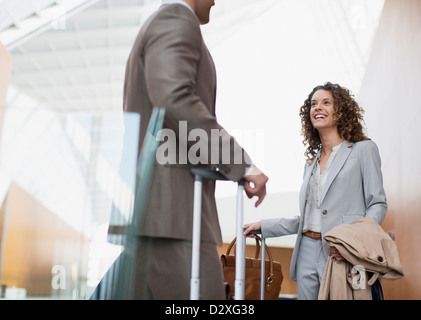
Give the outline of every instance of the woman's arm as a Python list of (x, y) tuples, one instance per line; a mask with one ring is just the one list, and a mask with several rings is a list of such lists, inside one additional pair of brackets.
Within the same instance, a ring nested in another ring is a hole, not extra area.
[(377, 145), (372, 141), (367, 142), (365, 145), (361, 153), (361, 168), (363, 180), (364, 193), (366, 208), (366, 216), (372, 218), (380, 225), (381, 225), (386, 215), (388, 206), (387, 204), (385, 192), (383, 186), (383, 179), (381, 169), (381, 161), (379, 151)]
[[(246, 229), (244, 233), (246, 236), (250, 231), (257, 230), (261, 230), (262, 234), (264, 238), (276, 237), (294, 234), (297, 234), (299, 227), (299, 222), (300, 220), (299, 216), (292, 218), (286, 218), (264, 219), (260, 222), (256, 222), (249, 224), (245, 224)], [(250, 237), (254, 237), (251, 234)]]

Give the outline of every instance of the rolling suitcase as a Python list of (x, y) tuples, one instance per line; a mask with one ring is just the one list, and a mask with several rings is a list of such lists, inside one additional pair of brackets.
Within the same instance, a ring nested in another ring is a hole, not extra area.
[[(192, 265), (190, 287), (190, 300), (200, 300), (200, 255), (201, 223), (201, 211), (202, 189), (202, 179), (217, 180), (229, 180), (219, 173), (219, 172), (206, 169), (190, 169), (195, 178), (194, 187), (194, 199), (193, 222), (192, 253)], [(238, 241), (236, 247), (235, 287), (235, 300), (244, 300), (245, 278), (245, 238), (243, 234), (243, 201), (244, 181), (239, 181), (238, 184), (237, 205), (236, 222), (236, 232)]]
[[(267, 300), (275, 299), (278, 294), (279, 296), (280, 286), (282, 282), (282, 273), (280, 263), (273, 260), (270, 251), (266, 246), (265, 238), (261, 236), (261, 230), (256, 230), (249, 233), (257, 235), (256, 242), (256, 246), (255, 257), (245, 257), (245, 276), (246, 276), (244, 288), (245, 289), (244, 298), (246, 300)], [(227, 252), (221, 255), (221, 261), (223, 269), (225, 281), (227, 282), (230, 288), (234, 288), (234, 284), (236, 261), (236, 256), (230, 253), (238, 238), (234, 238), (227, 248)], [(235, 296), (235, 290), (234, 295), (230, 291), (228, 296)], [(265, 261), (267, 253), (270, 259)], [(277, 290), (278, 284), (279, 286), (279, 290)], [(260, 259), (259, 256), (259, 250), (260, 252)]]

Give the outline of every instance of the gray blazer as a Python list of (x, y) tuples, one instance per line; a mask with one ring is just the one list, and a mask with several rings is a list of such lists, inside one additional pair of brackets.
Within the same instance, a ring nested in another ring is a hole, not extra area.
[[(386, 197), (383, 186), (383, 180), (381, 170), (381, 161), (377, 145), (371, 140), (354, 143), (344, 141), (331, 166), (321, 197), (321, 207), (322, 213), (321, 230), (322, 236), (335, 226), (345, 223), (349, 224), (357, 218), (370, 217), (381, 225), (387, 212), (387, 206)], [(292, 280), (296, 280), (296, 261), (302, 235), (308, 185), (315, 160), (311, 163), (305, 165), (303, 182), (299, 196), (300, 215), (290, 219), (284, 218), (262, 220), (261, 225), (263, 237), (275, 237), (293, 234), (298, 234), (291, 261), (290, 276)], [(322, 239), (324, 254), (328, 255), (328, 246), (326, 241)]]

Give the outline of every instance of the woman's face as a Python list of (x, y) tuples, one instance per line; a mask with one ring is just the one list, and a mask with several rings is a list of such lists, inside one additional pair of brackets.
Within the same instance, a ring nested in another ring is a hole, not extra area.
[(310, 117), (312, 125), (318, 130), (332, 128), (337, 127), (337, 123), (334, 119), (334, 99), (330, 91), (321, 89), (315, 92), (311, 98), (311, 102)]

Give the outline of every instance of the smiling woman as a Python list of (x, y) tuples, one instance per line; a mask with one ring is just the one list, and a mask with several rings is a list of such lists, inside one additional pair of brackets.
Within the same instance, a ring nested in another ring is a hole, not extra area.
[(387, 206), (380, 166), (381, 162), (377, 145), (372, 141), (363, 141), (369, 140), (363, 132), (362, 119), (363, 110), (359, 106), (348, 89), (328, 82), (314, 88), (301, 108), (300, 112), (304, 142), (308, 147), (305, 153), (308, 159), (304, 169), (304, 177), (299, 196), (300, 215), (293, 218), (264, 219), (259, 222), (245, 225), (247, 234), (252, 230), (260, 230), (265, 238), (297, 234), (297, 238), (290, 264), (290, 277), (297, 282), (297, 291), (298, 299), (317, 299), (321, 281), (326, 276), (325, 267), (328, 261), (345, 259), (335, 244), (328, 243), (324, 237), (329, 230), (343, 223), (351, 223), (359, 218), (369, 217), (381, 225), (387, 211)]
[(308, 145), (306, 152), (307, 160), (312, 160), (320, 149), (322, 143), (319, 132), (320, 128), (325, 128), (332, 125), (336, 126), (341, 139), (354, 143), (359, 141), (368, 140), (362, 124), (364, 111), (358, 104), (349, 90), (337, 84), (327, 82), (323, 85), (316, 86), (309, 95), (300, 110), (300, 114), (302, 127), (302, 134), (304, 137), (303, 143)]
[(334, 100), (332, 95), (330, 91), (321, 89), (315, 92), (311, 100), (310, 118), (313, 125), (318, 131), (322, 130), (331, 129), (336, 126), (336, 122), (334, 118), (334, 114), (335, 110), (334, 105)]

